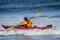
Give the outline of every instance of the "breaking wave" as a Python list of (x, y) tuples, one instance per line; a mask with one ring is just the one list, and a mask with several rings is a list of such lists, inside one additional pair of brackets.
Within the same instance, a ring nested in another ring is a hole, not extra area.
[(9, 30), (11, 31), (3, 30), (5, 31), (1, 30), (0, 32), (0, 36), (7, 36), (18, 35), (23, 34), (27, 36), (31, 36), (38, 35), (58, 35), (59, 37), (60, 33), (59, 29), (54, 29), (42, 30), (32, 29), (34, 30)]

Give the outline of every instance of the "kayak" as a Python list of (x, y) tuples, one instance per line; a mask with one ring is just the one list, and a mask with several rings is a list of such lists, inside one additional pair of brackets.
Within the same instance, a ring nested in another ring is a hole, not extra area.
[[(16, 27), (14, 27), (14, 29), (21, 30), (25, 30), (36, 29), (42, 30), (51, 29), (52, 27), (52, 25), (48, 25), (44, 27), (39, 27), (36, 25), (31, 28), (27, 28), (21, 25), (22, 26)], [(6, 29), (10, 28), (12, 26), (2, 25), (3, 28)]]

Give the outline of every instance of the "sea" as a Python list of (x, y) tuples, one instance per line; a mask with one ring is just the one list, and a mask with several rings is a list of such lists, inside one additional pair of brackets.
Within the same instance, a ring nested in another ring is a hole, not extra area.
[[(60, 40), (60, 0), (0, 0), (0, 40)], [(24, 21), (24, 17), (26, 17), (30, 18), (36, 15), (38, 13), (40, 13), (40, 16), (35, 18), (31, 19), (33, 23), (33, 25), (31, 26), (37, 25), (39, 27), (45, 27), (47, 25), (52, 25), (52, 28), (51, 29), (43, 30), (39, 30), (35, 29), (31, 30), (14, 30), (16, 29), (11, 30), (7, 30), (5, 29), (1, 26), (2, 24), (10, 26), (13, 25), (11, 26), (15, 26), (20, 23)]]

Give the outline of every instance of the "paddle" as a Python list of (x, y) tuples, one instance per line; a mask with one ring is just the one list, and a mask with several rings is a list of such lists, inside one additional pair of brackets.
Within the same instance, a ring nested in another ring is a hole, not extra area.
[(31, 19), (41, 16), (41, 15), (42, 14), (38, 13), (36, 14), (32, 17), (29, 19)]
[(11, 26), (11, 27), (6, 30), (11, 30), (15, 28), (15, 26)]
[[(36, 14), (32, 17), (28, 20), (41, 16), (41, 15), (42, 14), (38, 13)], [(13, 26), (8, 29), (9, 30), (11, 30), (15, 28), (14, 26)]]

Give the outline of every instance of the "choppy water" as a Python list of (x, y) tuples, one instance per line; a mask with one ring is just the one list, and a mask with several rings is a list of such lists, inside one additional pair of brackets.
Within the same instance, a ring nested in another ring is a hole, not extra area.
[[(1, 32), (0, 30), (0, 35), (5, 35), (6, 36), (19, 34), (30, 35), (60, 35), (60, 30), (59, 32), (60, 28), (60, 24), (59, 26), (60, 22), (60, 18), (52, 18), (44, 17), (40, 17), (32, 19), (33, 23), (33, 26), (36, 25), (39, 27), (43, 27), (47, 25), (52, 24), (53, 28), (52, 29), (44, 30), (15, 30), (7, 31), (1, 26), (1, 24), (8, 25), (16, 25), (25, 20), (22, 19), (24, 18), (16, 17), (18, 18), (13, 18), (9, 17), (11, 18), (0, 18), (0, 22), (1, 20), (0, 24), (0, 28)], [(3, 31), (4, 29), (5, 31)], [(57, 21), (57, 19), (58, 19), (58, 20)], [(20, 22), (20, 20), (21, 20), (21, 21)]]
[[(3, 1), (5, 0), (0, 0), (0, 40), (60, 40), (60, 0), (32, 0), (34, 1), (30, 0), (29, 1), (27, 0), (7, 0)], [(26, 16), (29, 18), (35, 15), (36, 13), (40, 13), (42, 15), (40, 17), (32, 19), (33, 23), (33, 25), (38, 25), (36, 26), (41, 27), (51, 24), (53, 25), (53, 28), (48, 30), (14, 30), (6, 31), (1, 25), (1, 24), (10, 25), (16, 25), (22, 22), (23, 21), (25, 21), (22, 19)]]
[(11, 40), (60, 40), (60, 37), (50, 36), (46, 35), (48, 36), (29, 36), (19, 35), (15, 35), (17, 36), (13, 36), (5, 37), (0, 37), (0, 40), (8, 40), (6, 39)]

